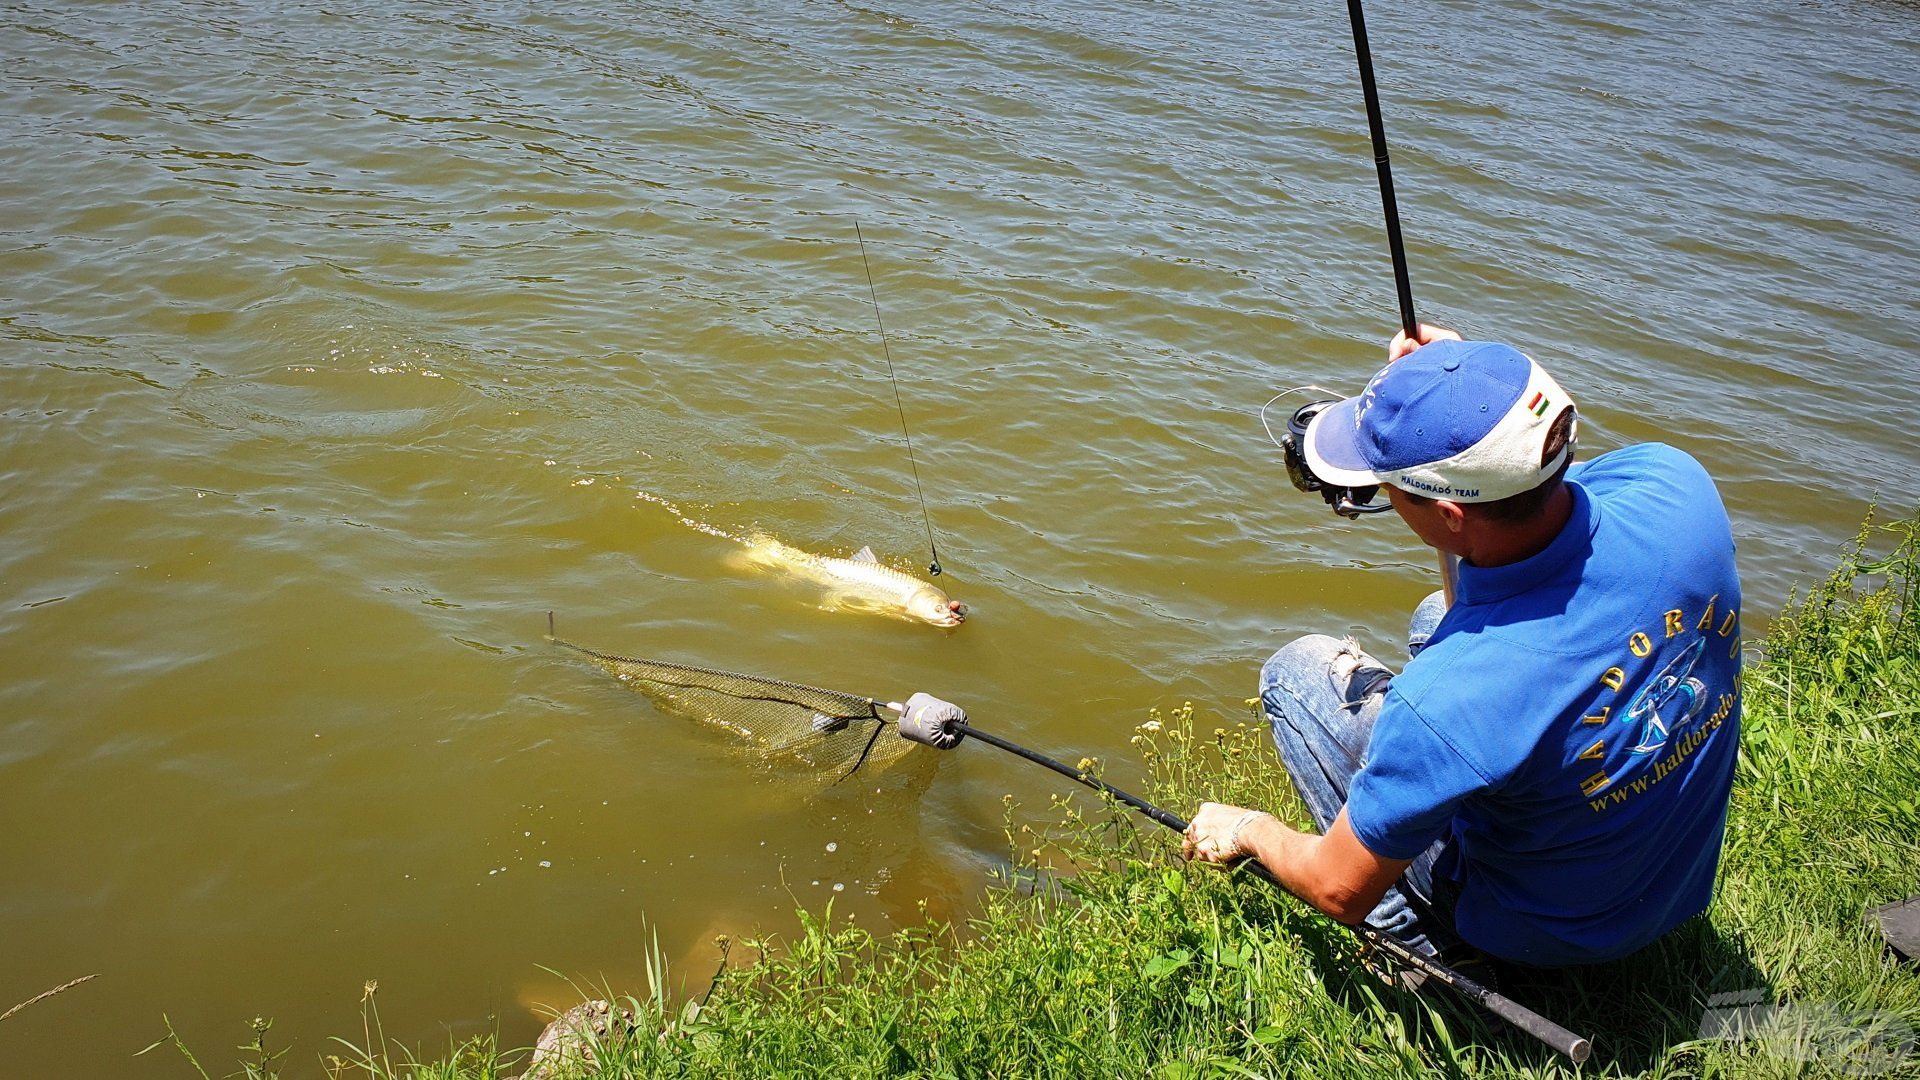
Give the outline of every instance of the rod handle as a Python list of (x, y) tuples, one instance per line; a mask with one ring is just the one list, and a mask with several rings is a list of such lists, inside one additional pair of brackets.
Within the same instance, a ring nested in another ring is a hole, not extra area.
[(1568, 1058), (1577, 1065), (1586, 1063), (1591, 1053), (1591, 1044), (1589, 1040), (1574, 1033), (1543, 1016), (1494, 991), (1487, 990), (1485, 997), (1479, 999), (1482, 1006), (1520, 1030)]
[[(1591, 1052), (1590, 1041), (1532, 1010), (1452, 969), (1436, 959), (1415, 951), (1364, 922), (1350, 927), (1361, 940), (1410, 967), (1417, 968), (1578, 1064), (1586, 1062)], [(1258, 861), (1250, 859), (1240, 864), (1250, 873), (1282, 891), (1287, 891), (1272, 873)]]
[(1590, 1041), (1425, 954), (1418, 952), (1370, 925), (1362, 923), (1351, 928), (1363, 941), (1410, 967), (1417, 968), (1536, 1039), (1579, 1064), (1585, 1062), (1592, 1052)]
[(1455, 602), (1458, 582), (1459, 564), (1458, 557), (1448, 552), (1440, 552), (1438, 558), (1444, 600), (1446, 607), (1451, 608)]

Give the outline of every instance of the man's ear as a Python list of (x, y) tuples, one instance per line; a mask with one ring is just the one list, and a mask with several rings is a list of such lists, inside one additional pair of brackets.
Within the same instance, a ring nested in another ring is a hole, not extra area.
[(1451, 533), (1458, 534), (1462, 532), (1466, 523), (1466, 512), (1461, 505), (1448, 500), (1439, 499), (1434, 502), (1441, 519)]

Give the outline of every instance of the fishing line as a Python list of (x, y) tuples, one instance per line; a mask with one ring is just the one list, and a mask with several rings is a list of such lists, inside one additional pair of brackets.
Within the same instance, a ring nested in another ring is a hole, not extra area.
[(854, 225), (870, 290), (870, 295), (883, 347), (883, 355), (894, 393), (917, 496), (922, 510), (932, 558), (929, 574), (936, 577), (942, 573), (926, 502), (922, 488), (905, 415), (903, 400), (891, 360), (889, 343), (877, 298), (877, 291), (859, 223), (855, 218)]
[(1271, 406), (1282, 398), (1296, 393), (1315, 392), (1330, 398), (1339, 398), (1341, 394), (1316, 385), (1311, 384), (1288, 389), (1276, 394), (1260, 407), (1258, 417), (1271, 443), (1284, 451), (1287, 447), (1281, 438), (1272, 432), (1267, 413)]

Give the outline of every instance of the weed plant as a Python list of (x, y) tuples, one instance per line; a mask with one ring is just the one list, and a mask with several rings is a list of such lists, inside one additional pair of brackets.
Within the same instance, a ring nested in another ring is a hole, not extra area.
[[(1321, 1077), (1330, 1078), (1613, 1075), (1659, 1077), (1920, 1076), (1920, 974), (1892, 958), (1862, 916), (1866, 908), (1920, 891), (1920, 522), (1864, 527), (1829, 578), (1792, 603), (1748, 659), (1740, 764), (1713, 908), (1632, 958), (1573, 972), (1508, 978), (1505, 993), (1594, 1040), (1594, 1060), (1579, 1069), (1440, 990), (1393, 992), (1363, 970), (1356, 940), (1342, 928), (1246, 876), (1181, 865), (1171, 833), (1083, 793), (1055, 798), (1058, 825), (1040, 833), (1009, 823), (1006, 876), (963, 927), (923, 924), (880, 936), (822, 912), (801, 911), (791, 936), (738, 942), (733, 957), (698, 997), (676, 1000), (656, 946), (646, 992), (618, 999), (637, 1019), (631, 1031), (596, 1040), (572, 1077)], [(1186, 706), (1143, 723), (1132, 742), (1148, 768), (1151, 799), (1183, 813), (1206, 799), (1277, 808), (1305, 823), (1264, 730), (1253, 715), (1213, 722)], [(527, 1054), (478, 1041), (422, 1064), (380, 1036), (370, 994), (365, 1039), (326, 1059), (328, 1075), (345, 1080), (487, 1080), (523, 1069)], [(269, 1077), (277, 1061), (258, 1042), (259, 1028), (246, 1076)]]

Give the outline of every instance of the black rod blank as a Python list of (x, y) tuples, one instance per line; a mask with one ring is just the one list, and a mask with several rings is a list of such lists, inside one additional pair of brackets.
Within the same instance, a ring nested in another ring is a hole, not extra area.
[(1383, 120), (1360, 0), (1348, 0), (1351, 26), (1368, 117), (1369, 130), (1379, 182), (1402, 328), (1409, 340), (1418, 341), (1418, 324), (1413, 301), (1405, 249), (1395, 197)]

